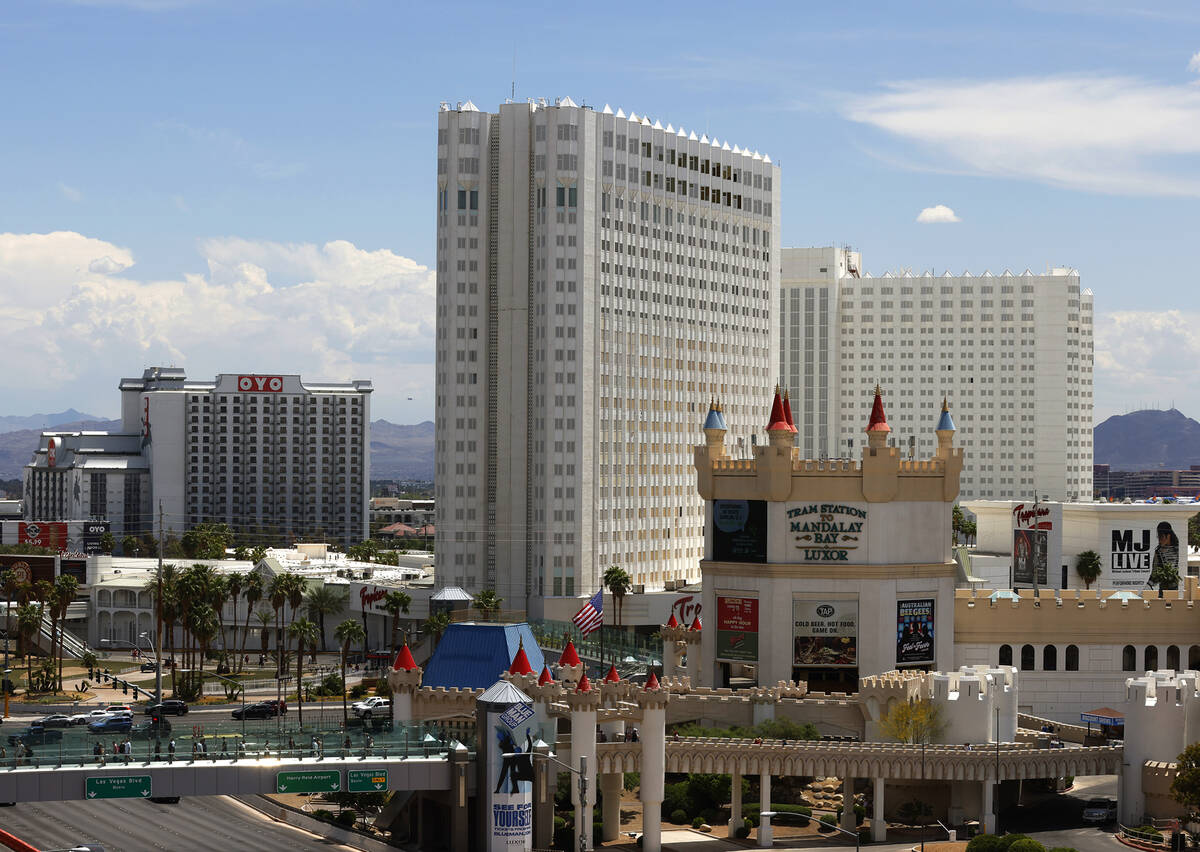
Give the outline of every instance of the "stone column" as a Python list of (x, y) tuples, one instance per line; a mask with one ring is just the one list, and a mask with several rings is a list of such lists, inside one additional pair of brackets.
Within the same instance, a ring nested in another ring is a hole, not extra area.
[(599, 775), (601, 799), (601, 817), (603, 825), (602, 838), (606, 842), (618, 839), (620, 832), (620, 799), (623, 788), (623, 773), (618, 772)]
[(468, 852), (469, 833), (468, 829), (471, 819), (469, 806), (468, 785), (469, 754), (467, 748), (460, 743), (448, 754), (451, 770), (450, 811), (450, 825), (446, 827), (449, 834), (449, 847), (452, 852)]
[(585, 851), (593, 849), (593, 833), (592, 826), (597, 784), (596, 737), (596, 719), (601, 697), (598, 689), (593, 689), (585, 674), (576, 690), (565, 694), (563, 700), (570, 710), (571, 728), (571, 758), (574, 769), (579, 770), (582, 757), (586, 757), (586, 800), (580, 801), (579, 776), (573, 773), (571, 778), (572, 800), (577, 810), (582, 812), (582, 819), (577, 819), (573, 849)]
[[(553, 842), (554, 824), (554, 799), (557, 783), (557, 772), (554, 764), (544, 757), (534, 756), (534, 786), (533, 847), (539, 849), (548, 849)], [(548, 755), (551, 749), (547, 744), (541, 743), (534, 746), (534, 755)]]
[(873, 799), (871, 833), (872, 842), (886, 842), (885, 799), (885, 792), (886, 780), (881, 777), (873, 778)]
[(761, 802), (760, 823), (758, 833), (758, 846), (763, 847), (771, 847), (773, 843), (773, 828), (771, 824), (772, 811), (770, 802), (771, 794), (771, 776), (769, 772), (760, 773)]
[(843, 810), (841, 821), (841, 828), (850, 831), (856, 831), (856, 817), (854, 809), (854, 778), (848, 775), (843, 778), (842, 800)]
[(731, 798), (730, 819), (728, 825), (728, 834), (731, 838), (735, 836), (735, 832), (745, 823), (742, 814), (742, 773), (734, 771), (731, 776)]
[(671, 694), (660, 686), (658, 680), (652, 675), (636, 699), (642, 710), (640, 737), (642, 748), (640, 796), (643, 807), (643, 852), (661, 852), (661, 809), (664, 793), (666, 730), (666, 707)]
[(995, 781), (985, 780), (981, 782), (983, 787), (982, 804), (983, 813), (981, 816), (981, 821), (984, 833), (993, 834), (996, 832), (996, 818), (994, 810), (994, 797), (996, 793), (996, 785)]

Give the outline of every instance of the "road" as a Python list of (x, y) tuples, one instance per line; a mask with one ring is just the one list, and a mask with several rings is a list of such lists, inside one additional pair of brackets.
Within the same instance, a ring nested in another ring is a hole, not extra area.
[(154, 852), (184, 850), (191, 852), (228, 852), (240, 849), (252, 849), (264, 852), (292, 852), (296, 850), (347, 850), (351, 848), (269, 819), (229, 796), (182, 798), (178, 804), (157, 804), (146, 800), (130, 799), (22, 804), (0, 809), (0, 823), (8, 831), (42, 850), (65, 849), (82, 842), (102, 844), (106, 852)]

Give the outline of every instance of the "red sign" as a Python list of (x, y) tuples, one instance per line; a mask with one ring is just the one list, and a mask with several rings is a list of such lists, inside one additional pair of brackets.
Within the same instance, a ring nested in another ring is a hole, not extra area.
[(66, 549), (68, 542), (68, 528), (66, 523), (52, 522), (21, 522), (18, 526), (18, 543), (33, 545), (59, 550)]
[(1030, 529), (1053, 529), (1053, 520), (1040, 520), (1049, 517), (1050, 511), (1048, 507), (1036, 505), (1027, 509), (1025, 504), (1021, 503), (1015, 506), (1012, 511), (1017, 521), (1018, 526)]
[(47, 456), (48, 466), (52, 468), (56, 466), (56, 458), (58, 442), (58, 438), (49, 438), (47, 445)]
[(686, 626), (692, 623), (693, 619), (701, 613), (702, 606), (698, 597), (693, 595), (686, 595), (678, 598), (672, 603), (671, 612), (675, 614), (679, 622)]
[(717, 630), (723, 630), (753, 632), (758, 632), (758, 599), (751, 597), (733, 597), (717, 596)]
[(263, 392), (275, 393), (283, 391), (283, 381), (282, 376), (239, 375), (237, 382), (238, 390), (242, 392)]

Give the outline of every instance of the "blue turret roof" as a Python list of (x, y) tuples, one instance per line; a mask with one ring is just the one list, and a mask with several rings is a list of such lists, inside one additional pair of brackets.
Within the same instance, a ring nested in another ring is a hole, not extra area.
[(956, 431), (955, 425), (948, 408), (947, 402), (944, 398), (941, 414), (938, 423), (936, 427), (936, 431)]
[(528, 624), (464, 623), (452, 623), (446, 629), (424, 671), (421, 685), (435, 687), (486, 688), (493, 685), (501, 673), (507, 671), (522, 642), (525, 652), (534, 671), (541, 671), (546, 662)]
[(711, 406), (703, 427), (705, 429), (714, 429), (727, 430), (727, 426), (720, 408), (719, 404), (714, 402)]

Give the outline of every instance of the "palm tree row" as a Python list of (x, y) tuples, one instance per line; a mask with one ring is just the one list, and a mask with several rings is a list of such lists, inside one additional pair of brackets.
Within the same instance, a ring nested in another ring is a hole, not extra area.
[(68, 575), (60, 575), (53, 581), (41, 580), (34, 584), (22, 583), (10, 568), (0, 572), (0, 585), (5, 595), (7, 616), (7, 605), (15, 601), (18, 605), (15, 611), (17, 623), (18, 655), (25, 655), (27, 667), (27, 690), (33, 688), (32, 643), (46, 617), (51, 623), (49, 669), (43, 671), (43, 688), (57, 692), (62, 690), (65, 620), (70, 603), (74, 601), (78, 587), (77, 579)]

